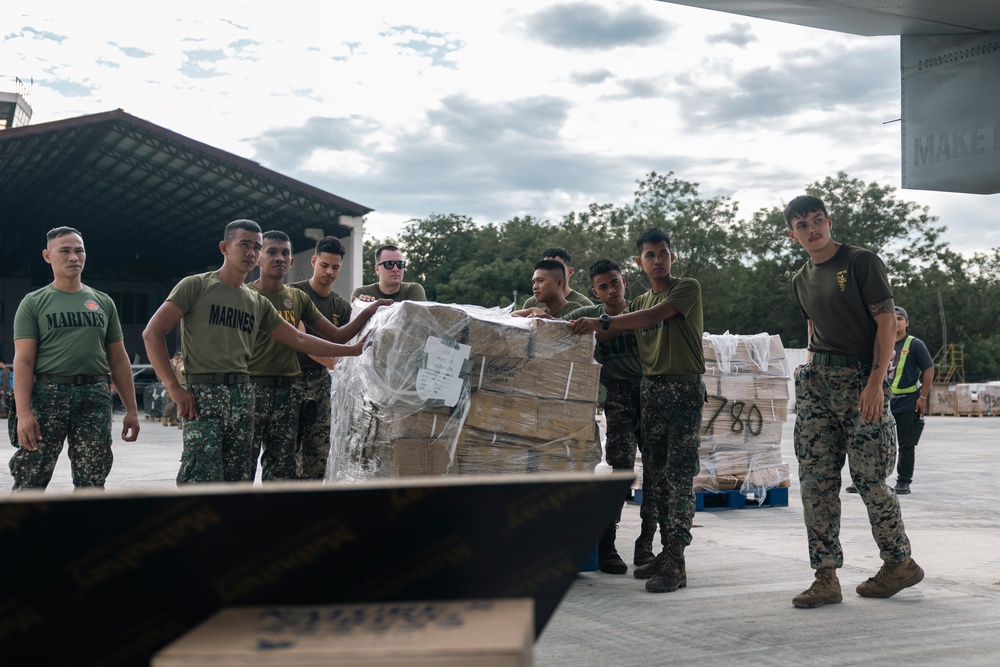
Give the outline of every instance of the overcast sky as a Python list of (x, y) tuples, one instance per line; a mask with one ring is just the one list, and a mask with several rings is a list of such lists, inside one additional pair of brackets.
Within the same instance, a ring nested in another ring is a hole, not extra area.
[[(519, 214), (554, 220), (592, 204), (629, 202), (639, 180), (652, 170), (699, 183), (704, 196), (727, 195), (739, 203), (743, 217), (762, 207), (781, 206), (812, 182), (841, 171), (865, 180), (900, 186), (900, 90), (898, 37), (857, 37), (658, 2), (499, 0), (494, 2), (390, 0), (262, 3), (221, 1), (93, 4), (37, 0), (4, 3), (0, 11), (0, 74), (29, 80), (34, 124), (117, 109), (220, 148), (370, 208), (366, 231), (379, 237), (396, 233), (407, 219), (455, 212), (482, 222), (501, 222)], [(993, 220), (997, 197), (901, 190), (900, 197), (927, 205), (949, 229), (944, 240), (963, 253), (1000, 246), (1000, 232)]]

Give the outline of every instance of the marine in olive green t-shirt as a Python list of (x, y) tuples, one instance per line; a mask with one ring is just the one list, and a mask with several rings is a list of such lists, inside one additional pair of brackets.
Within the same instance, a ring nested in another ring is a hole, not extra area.
[(425, 301), (427, 300), (424, 288), (419, 283), (409, 282), (404, 282), (400, 284), (400, 290), (394, 294), (386, 294), (381, 291), (378, 283), (361, 286), (355, 289), (352, 294), (352, 301), (360, 296), (365, 295), (370, 297), (374, 300), (381, 299), (388, 299), (395, 302), (406, 301)]
[(35, 339), (37, 343), (35, 375), (107, 375), (110, 371), (107, 346), (124, 339), (116, 307), (112, 299), (106, 294), (85, 285), (79, 292), (64, 292), (49, 285), (24, 296), (15, 313), (13, 335), (14, 339)]
[[(575, 290), (570, 290), (570, 294), (566, 295), (566, 299), (577, 307), (594, 305), (592, 301), (585, 295)], [(521, 309), (525, 309), (533, 307), (541, 307), (534, 296), (530, 296), (525, 301)]]
[(792, 279), (793, 292), (803, 317), (812, 322), (812, 336), (807, 347), (810, 351), (842, 355), (871, 356), (878, 326), (869, 310), (869, 306), (893, 297), (884, 265), (879, 257), (867, 249), (842, 244), (833, 257), (817, 265), (811, 258), (802, 266)]
[[(248, 370), (251, 376), (296, 377), (301, 371), (296, 351), (273, 339), (264, 331), (258, 330), (253, 352), (248, 365)], [(290, 286), (285, 286), (278, 292), (261, 290), (251, 283), (248, 287), (270, 302), (282, 318), (294, 327), (298, 328), (299, 322), (303, 321), (309, 326), (324, 316), (305, 292)]]
[(187, 376), (212, 373), (247, 373), (258, 329), (269, 333), (281, 323), (281, 318), (272, 304), (245, 283), (236, 289), (222, 281), (216, 271), (186, 277), (181, 280), (167, 297), (182, 313), (181, 327), (181, 342)]
[(697, 280), (690, 278), (679, 278), (662, 292), (648, 291), (634, 299), (630, 306), (632, 311), (644, 310), (666, 301), (679, 313), (648, 328), (635, 331), (639, 354), (644, 376), (667, 376), (704, 374), (706, 370), (702, 342), (704, 327), (701, 288)]
[[(350, 321), (352, 309), (350, 303), (340, 295), (331, 290), (328, 296), (319, 295), (312, 287), (308, 280), (292, 283), (291, 287), (301, 290), (308, 295), (310, 299), (324, 317), (337, 327), (342, 327)], [(303, 353), (296, 353), (301, 370), (324, 368), (324, 366), (308, 355)], [(308, 334), (320, 335), (310, 327), (310, 323), (306, 322)]]
[[(634, 331), (627, 331), (606, 341), (600, 341), (596, 343), (594, 356), (596, 361), (602, 365), (601, 374), (601, 383), (606, 385), (616, 383), (638, 380), (642, 377), (642, 368), (638, 355), (638, 345)], [(607, 312), (604, 302), (596, 305), (578, 308), (561, 317), (567, 321), (587, 317), (599, 317)], [(628, 304), (620, 314), (631, 312), (631, 307)]]

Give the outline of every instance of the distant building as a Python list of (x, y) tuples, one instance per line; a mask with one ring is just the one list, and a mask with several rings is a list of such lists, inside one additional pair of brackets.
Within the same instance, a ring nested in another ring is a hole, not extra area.
[[(346, 298), (362, 281), (363, 251), (363, 216), (373, 210), (262, 167), (258, 164), (117, 110), (35, 125), (19, 124), (19, 118), (30, 119), (30, 109), (18, 92), (0, 98), (10, 100), (8, 129), (0, 131), (0, 300), (0, 358), (9, 362), (13, 355), (13, 315), (23, 295), (48, 283), (52, 275), (41, 255), (47, 230), (63, 224), (81, 229), (89, 250), (84, 282), (110, 294), (119, 306), (128, 353), (145, 361), (141, 333), (151, 315), (182, 276), (217, 269), (222, 262), (218, 247), (224, 225), (235, 218), (251, 218), (265, 229), (281, 229), (290, 235), (300, 263), (306, 265), (317, 238), (330, 234), (340, 238), (349, 252), (335, 290)], [(171, 350), (179, 345), (174, 331)]]

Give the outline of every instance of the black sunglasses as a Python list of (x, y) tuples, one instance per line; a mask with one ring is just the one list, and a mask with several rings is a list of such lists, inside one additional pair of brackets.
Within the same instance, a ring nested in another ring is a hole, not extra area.
[(383, 267), (388, 270), (391, 270), (394, 266), (401, 270), (405, 269), (406, 263), (404, 260), (386, 260), (388, 261), (377, 262), (377, 264)]

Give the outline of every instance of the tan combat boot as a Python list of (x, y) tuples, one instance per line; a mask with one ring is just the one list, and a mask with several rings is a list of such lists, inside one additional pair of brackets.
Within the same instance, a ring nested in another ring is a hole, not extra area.
[(810, 588), (796, 596), (792, 600), (794, 606), (804, 608), (814, 608), (829, 604), (840, 603), (843, 599), (839, 580), (834, 567), (818, 568), (815, 573), (815, 579)]
[(884, 598), (891, 597), (903, 589), (918, 584), (924, 577), (924, 571), (912, 558), (908, 558), (900, 563), (884, 563), (879, 572), (873, 577), (858, 585), (856, 589), (858, 595), (865, 597)]

